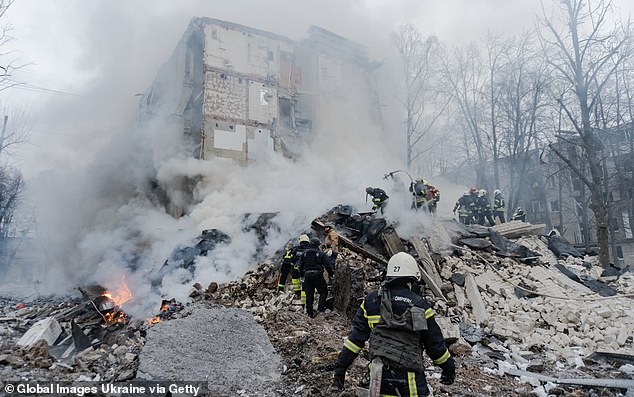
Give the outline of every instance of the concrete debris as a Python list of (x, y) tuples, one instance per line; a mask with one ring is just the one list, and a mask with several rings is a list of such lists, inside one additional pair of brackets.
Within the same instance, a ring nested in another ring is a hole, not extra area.
[(546, 225), (544, 224), (531, 224), (526, 222), (518, 221), (510, 221), (505, 223), (496, 225), (490, 228), (492, 229), (501, 235), (508, 238), (517, 238), (522, 236), (539, 234), (544, 232)]
[(41, 340), (44, 340), (48, 345), (52, 345), (57, 339), (62, 332), (62, 330), (58, 322), (52, 317), (48, 317), (37, 322), (18, 340), (17, 345), (24, 348), (29, 349)]
[(255, 322), (254, 317), (248, 310), (215, 306), (207, 307), (198, 306), (193, 308), (185, 317), (156, 324), (148, 330), (145, 345), (139, 356), (138, 379), (191, 381), (208, 380), (211, 395), (234, 395), (239, 390), (243, 390), (244, 395), (257, 396), (275, 396), (264, 390), (273, 390), (281, 375), (281, 362), (262, 327)]
[[(44, 299), (16, 309), (17, 302), (4, 300), (0, 306), (0, 379), (128, 381), (141, 378), (208, 379), (212, 395), (269, 396), (326, 396), (337, 355), (350, 328), (349, 322), (366, 293), (379, 287), (390, 253), (405, 249), (417, 258), (426, 275), (425, 294), (434, 307), (436, 320), (441, 324), (451, 353), (458, 363), (456, 384), (440, 385), (440, 370), (428, 363), (428, 379), (435, 396), (465, 396), (584, 395), (590, 390), (598, 395), (620, 396), (632, 373), (634, 350), (634, 313), (630, 302), (634, 292), (634, 275), (628, 270), (604, 276), (594, 257), (557, 256), (548, 249), (538, 225), (514, 222), (490, 228), (436, 222), (458, 234), (450, 248), (430, 243), (432, 239), (420, 233), (406, 240), (398, 236), (398, 228), (371, 214), (359, 214), (341, 205), (312, 223), (312, 236), (323, 237), (323, 223), (332, 222), (339, 234), (341, 243), (335, 276), (330, 287), (331, 307), (314, 318), (308, 318), (289, 284), (285, 291), (277, 292), (280, 255), (260, 261), (240, 279), (222, 283), (202, 279), (190, 292), (192, 302), (186, 305), (166, 299), (161, 308), (164, 318), (157, 316), (158, 325), (148, 325), (143, 318), (119, 325), (104, 323), (101, 313), (79, 300), (64, 302)], [(62, 331), (50, 344), (41, 342), (28, 351), (15, 344), (36, 321), (54, 317)], [(345, 390), (339, 396), (351, 396), (367, 377), (367, 357), (363, 352), (348, 371)], [(587, 285), (589, 279), (599, 280), (617, 293), (605, 298)], [(248, 221), (261, 227), (263, 241), (274, 217), (255, 218)], [(479, 239), (477, 250), (458, 243), (463, 239)], [(578, 277), (574, 281), (557, 268), (563, 266)], [(506, 238), (497, 240), (491, 229)]]

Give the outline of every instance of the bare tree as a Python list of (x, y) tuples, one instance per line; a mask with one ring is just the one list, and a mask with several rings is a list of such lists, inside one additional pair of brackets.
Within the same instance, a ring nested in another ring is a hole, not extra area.
[[(6, 48), (6, 45), (11, 39), (10, 33), (12, 29), (11, 25), (3, 24), (0, 28), (0, 91), (7, 89), (18, 84), (11, 79), (12, 72), (23, 65), (15, 65), (18, 61), (17, 57), (14, 57), (12, 51), (4, 51), (3, 48)], [(15, 0), (0, 0), (0, 20), (2, 20), (5, 14)]]
[[(487, 78), (480, 51), (476, 43), (472, 43), (445, 53), (442, 58), (444, 83), (446, 94), (451, 98), (456, 114), (460, 116), (463, 126), (466, 162), (475, 164), (476, 183), (480, 186), (488, 186), (487, 179), (487, 162), (490, 157), (490, 148), (486, 131), (486, 103), (486, 90)], [(476, 153), (471, 153), (474, 148)]]
[(430, 133), (447, 106), (449, 100), (440, 96), (435, 84), (438, 71), (437, 62), (435, 58), (440, 46), (438, 39), (434, 36), (424, 37), (411, 23), (402, 26), (393, 38), (400, 58), (404, 85), (404, 97), (402, 101), (405, 110), (406, 156), (407, 165), (410, 169), (413, 162), (427, 151), (432, 149), (439, 143), (430, 137)]
[(558, 101), (572, 129), (572, 134), (560, 134), (559, 139), (577, 148), (588, 171), (582, 169), (574, 159), (558, 145), (550, 144), (552, 150), (588, 188), (591, 200), (590, 208), (594, 215), (597, 227), (596, 235), (600, 250), (599, 259), (602, 266), (609, 265), (608, 220), (607, 199), (604, 194), (606, 190), (606, 181), (602, 164), (603, 148), (597, 134), (595, 119), (599, 99), (606, 86), (617, 71), (619, 66), (631, 55), (631, 30), (629, 25), (610, 24), (611, 2), (602, 0), (560, 0), (560, 13), (565, 26), (557, 26), (555, 17), (547, 15), (545, 8), (539, 22), (539, 36), (549, 64), (557, 77), (567, 84), (572, 95), (561, 96)]
[[(514, 209), (522, 193), (523, 178), (534, 160), (534, 154), (546, 125), (545, 108), (547, 87), (549, 83), (542, 57), (536, 56), (536, 50), (532, 38), (532, 32), (528, 32), (510, 39), (500, 46), (498, 71), (493, 76), (492, 83), (497, 93), (492, 99), (497, 103), (490, 104), (491, 112), (495, 115), (496, 127), (492, 141), (494, 145), (493, 162), (496, 186), (500, 186), (498, 176), (498, 164), (501, 157), (507, 158), (509, 180), (510, 186), (508, 200), (509, 207)], [(538, 187), (538, 194), (547, 207), (545, 179), (542, 179)], [(549, 211), (545, 211), (545, 221), (550, 227)]]

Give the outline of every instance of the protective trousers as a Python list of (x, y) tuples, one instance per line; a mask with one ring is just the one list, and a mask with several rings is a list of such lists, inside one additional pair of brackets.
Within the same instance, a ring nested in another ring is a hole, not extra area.
[(383, 372), (381, 386), (381, 392), (380, 396), (389, 397), (405, 396), (410, 397), (426, 397), (430, 395), (424, 372), (410, 372), (403, 370), (384, 369)]
[(308, 315), (312, 317), (314, 314), (314, 299), (315, 289), (319, 294), (318, 311), (322, 312), (326, 309), (327, 291), (327, 285), (322, 272), (313, 271), (305, 272), (304, 279), (303, 290), (306, 295), (306, 311)]
[(283, 262), (281, 266), (280, 275), (280, 277), (278, 281), (278, 290), (280, 291), (284, 291), (287, 280), (288, 277), (292, 270), (293, 266), (293, 264), (289, 262)]

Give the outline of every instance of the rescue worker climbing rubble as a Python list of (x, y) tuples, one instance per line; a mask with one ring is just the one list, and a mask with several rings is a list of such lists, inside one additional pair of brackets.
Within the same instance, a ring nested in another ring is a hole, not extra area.
[(327, 284), (323, 274), (325, 270), (328, 274), (330, 280), (334, 275), (334, 273), (331, 262), (325, 253), (320, 250), (320, 240), (313, 237), (310, 241), (310, 247), (300, 254), (298, 263), (300, 276), (303, 277), (303, 281), (302, 290), (305, 294), (305, 300), (306, 312), (310, 318), (315, 317), (314, 308), (314, 295), (316, 289), (319, 295), (318, 308), (318, 312), (325, 312), (328, 291)]
[[(333, 373), (332, 389), (343, 389), (346, 372), (369, 339), (369, 354), (372, 375), (370, 384), (372, 395), (379, 395), (379, 390), (373, 389), (373, 385), (380, 389), (380, 395), (393, 396), (426, 396), (430, 395), (425, 376), (425, 367), (422, 354), (424, 350), (434, 363), (442, 368), (441, 380), (442, 384), (452, 384), (455, 379), (455, 363), (446, 346), (442, 332), (434, 318), (434, 311), (426, 300), (416, 292), (421, 276), (417, 262), (411, 255), (401, 252), (392, 256), (388, 262), (386, 277), (379, 290), (368, 294), (353, 318), (351, 331), (339, 355), (336, 368)], [(382, 378), (378, 382), (378, 374)], [(382, 366), (382, 371), (376, 370)]]
[(368, 194), (371, 196), (373, 205), (372, 210), (375, 211), (380, 210), (381, 214), (383, 214), (387, 205), (389, 197), (383, 189), (371, 187), (366, 187), (366, 199)]
[[(291, 271), (291, 275), (293, 290), (297, 298), (301, 298), (301, 303), (304, 304), (305, 300), (305, 294), (302, 288), (299, 267), (299, 260), (303, 252), (309, 248), (310, 248), (310, 240), (307, 234), (303, 234), (298, 237), (298, 244), (291, 249), (289, 261), (293, 264)], [(278, 287), (279, 289), (279, 282)]]
[(280, 270), (280, 276), (278, 280), (278, 291), (283, 292), (285, 288), (288, 276), (291, 274), (294, 265), (293, 258), (293, 248), (292, 241), (289, 241), (285, 247)]

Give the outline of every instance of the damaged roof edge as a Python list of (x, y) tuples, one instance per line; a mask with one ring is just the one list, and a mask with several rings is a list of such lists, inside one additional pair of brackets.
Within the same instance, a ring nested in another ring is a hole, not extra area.
[(224, 27), (228, 29), (237, 30), (248, 32), (278, 40), (287, 42), (290, 44), (295, 44), (295, 41), (285, 36), (254, 28), (232, 22), (222, 20), (208, 17), (193, 17), (191, 21), (187, 30), (186, 36), (190, 29), (190, 27), (194, 27), (198, 28), (206, 24), (213, 24), (218, 25)]

